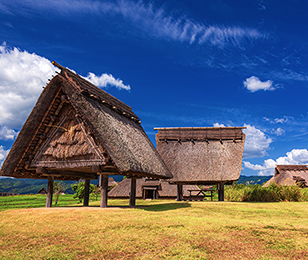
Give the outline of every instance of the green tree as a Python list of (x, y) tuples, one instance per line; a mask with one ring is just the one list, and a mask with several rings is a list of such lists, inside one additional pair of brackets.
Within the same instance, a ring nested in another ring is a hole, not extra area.
[[(78, 184), (72, 184), (71, 187), (74, 192), (75, 190), (75, 193), (73, 197), (74, 198), (75, 198), (79, 199), (79, 203), (81, 203), (84, 197), (85, 183), (84, 181), (79, 181)], [(95, 188), (95, 186), (94, 184), (90, 184), (89, 189), (89, 194), (91, 194)]]
[(55, 200), (55, 206), (56, 206), (59, 200), (61, 194), (64, 193), (67, 188), (68, 188), (66, 184), (65, 184), (61, 181), (59, 182), (54, 182), (54, 186), (53, 190), (54, 188)]

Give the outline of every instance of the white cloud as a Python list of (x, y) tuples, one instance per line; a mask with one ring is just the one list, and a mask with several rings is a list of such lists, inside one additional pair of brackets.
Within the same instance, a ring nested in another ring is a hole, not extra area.
[(258, 175), (273, 175), (274, 173), (274, 168), (278, 165), (304, 165), (308, 164), (308, 150), (306, 149), (294, 149), (291, 151), (286, 153), (286, 156), (280, 157), (275, 161), (272, 159), (268, 159), (264, 161), (263, 165), (252, 164), (248, 161), (244, 161), (244, 166), (249, 169), (253, 170), (258, 171)]
[(251, 158), (262, 157), (268, 154), (266, 152), (269, 148), (269, 146), (272, 141), (272, 139), (268, 137), (260, 130), (250, 125), (245, 124), (243, 125), (247, 128), (242, 131), (245, 133), (246, 137), (244, 149), (244, 157), (247, 158)]
[(275, 123), (281, 123), (282, 124), (288, 121), (288, 118), (286, 117), (282, 118), (276, 118), (274, 119)]
[(1, 167), (6, 157), (10, 150), (5, 150), (3, 146), (1, 144), (0, 146), (0, 167)]
[(254, 92), (258, 91), (259, 90), (265, 90), (263, 91), (271, 90), (275, 90), (275, 87), (273, 86), (273, 82), (270, 80), (264, 82), (260, 81), (258, 77), (252, 76), (251, 77), (246, 79), (243, 83), (244, 85), (249, 91)]
[(33, 53), (29, 53), (26, 51), (22, 51), (16, 48), (11, 49), (7, 48), (5, 44), (0, 46), (0, 93), (1, 91), (0, 100), (0, 123), (4, 128), (1, 130), (5, 132), (12, 131), (8, 129), (20, 128), (29, 113), (41, 91), (43, 86), (45, 86), (49, 79), (55, 72), (55, 68), (48, 60)]
[(284, 130), (281, 128), (276, 128), (278, 129), (274, 129), (273, 128), (272, 133), (278, 136), (281, 136), (285, 134), (285, 130)]
[(213, 126), (216, 127), (225, 127), (225, 125), (224, 124), (214, 123)]
[(95, 74), (90, 72), (86, 78), (86, 79), (90, 81), (94, 84), (99, 87), (106, 87), (109, 85), (117, 87), (118, 89), (122, 89), (129, 90), (132, 88), (128, 85), (124, 85), (122, 80), (119, 79), (115, 79), (111, 74), (107, 74), (105, 73), (100, 76), (96, 76)]
[[(56, 69), (49, 60), (34, 53), (30, 53), (26, 51), (22, 51), (17, 48), (9, 49), (4, 42), (0, 47), (0, 132), (0, 139), (13, 139), (17, 134), (14, 129), (20, 129), (30, 112), (43, 88), (51, 77), (55, 74)], [(117, 87), (117, 88), (129, 90), (130, 86), (123, 84), (122, 80), (114, 78), (112, 75), (104, 74), (98, 77), (92, 73), (89, 73), (89, 79), (99, 86), (106, 86), (108, 85)]]
[[(60, 4), (58, 0), (40, 1), (34, 1), (14, 0), (13, 3), (6, 3), (5, 9), (18, 14), (26, 16), (31, 15), (31, 11), (36, 10), (42, 13), (51, 12), (56, 13), (66, 18), (70, 15), (75, 15), (119, 16), (129, 22), (135, 27), (152, 37), (156, 37), (174, 40), (191, 44), (195, 43), (200, 44), (208, 44), (220, 47), (227, 45), (239, 46), (243, 41), (248, 40), (248, 41), (267, 38), (267, 35), (260, 33), (257, 29), (251, 28), (243, 28), (236, 26), (226, 26), (208, 25), (194, 21), (184, 16), (175, 17), (175, 15), (167, 13), (163, 8), (155, 8), (153, 4), (147, 4), (142, 1), (135, 2), (126, 0), (116, 1), (93, 2), (85, 0), (61, 0)], [(14, 9), (14, 4), (20, 7)]]
[(5, 126), (0, 126), (0, 139), (3, 140), (12, 140), (17, 136), (18, 132), (17, 132), (12, 129), (10, 129)]

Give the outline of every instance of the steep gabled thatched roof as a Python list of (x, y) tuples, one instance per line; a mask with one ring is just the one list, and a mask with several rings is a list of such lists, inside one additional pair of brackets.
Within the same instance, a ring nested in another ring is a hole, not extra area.
[(154, 128), (158, 131), (156, 138), (157, 149), (166, 164), (174, 177), (169, 181), (176, 183), (189, 184), (213, 184), (221, 182), (230, 182), (238, 180), (241, 172), (245, 135), (242, 131), (243, 127), (203, 127), (199, 128), (195, 127), (181, 127), (177, 128)]
[(279, 185), (288, 186), (290, 186), (298, 184), (303, 187), (308, 187), (308, 169), (306, 165), (277, 165), (275, 169), (275, 171), (274, 176), (263, 185), (263, 187), (268, 187), (270, 184), (275, 183)]
[(109, 177), (108, 180), (108, 187), (114, 187), (118, 184), (114, 179), (113, 177)]
[(140, 124), (139, 118), (133, 113), (131, 108), (78, 75), (54, 62), (56, 66), (60, 68), (61, 72), (51, 80), (49, 84), (45, 87), (32, 111), (19, 134), (4, 163), (1, 170), (1, 175), (19, 178), (46, 178), (47, 174), (52, 174), (58, 178), (70, 180), (82, 178), (97, 178), (96, 172), (104, 172), (132, 176), (149, 176), (157, 178), (168, 178), (172, 176), (144, 131)]
[[(143, 189), (153, 189), (157, 190), (158, 194), (158, 198), (177, 198), (177, 186), (169, 184), (166, 180), (154, 180), (145, 178), (141, 178), (136, 180), (136, 198), (143, 198)], [(122, 181), (114, 188), (108, 193), (108, 198), (129, 198), (129, 194), (131, 189), (131, 180), (127, 178)], [(189, 197), (189, 193), (188, 190), (199, 190), (198, 186), (194, 185), (183, 185), (183, 197)]]

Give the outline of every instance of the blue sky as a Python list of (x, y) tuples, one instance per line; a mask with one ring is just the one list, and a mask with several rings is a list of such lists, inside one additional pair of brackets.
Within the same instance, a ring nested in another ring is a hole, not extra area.
[(155, 127), (190, 126), (247, 126), (245, 132), (247, 136), (244, 153), (242, 175), (273, 175), (275, 164), (308, 164), (308, 135), (306, 130), (308, 125), (307, 103), (308, 85), (308, 23), (307, 19), (308, 1), (239, 1), (207, 0), (133, 1), (129, 0), (113, 1), (69, 0), (14, 0), (6, 1), (0, 0), (0, 160), (3, 161), (24, 121), (31, 110), (42, 88), (55, 73), (55, 69), (50, 62), (54, 60), (92, 81), (97, 85), (129, 105), (141, 119), (143, 127), (153, 143), (155, 143)]

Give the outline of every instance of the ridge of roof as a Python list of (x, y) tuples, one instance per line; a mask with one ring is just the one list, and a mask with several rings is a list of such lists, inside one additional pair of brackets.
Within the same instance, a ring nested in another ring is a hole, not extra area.
[(131, 107), (121, 101), (105, 91), (96, 86), (92, 83), (83, 77), (74, 72), (67, 68), (66, 68), (54, 61), (53, 60), (52, 64), (60, 69), (61, 69), (60, 75), (65, 78), (69, 80), (75, 86), (76, 90), (85, 96), (99, 101), (103, 104), (114, 110), (118, 113), (140, 124), (141, 122), (139, 117), (133, 112)]
[(276, 165), (276, 168), (279, 170), (308, 170), (307, 165)]
[(154, 127), (154, 130), (211, 130), (228, 129), (246, 129), (246, 127)]

